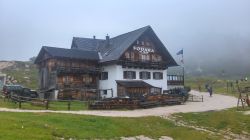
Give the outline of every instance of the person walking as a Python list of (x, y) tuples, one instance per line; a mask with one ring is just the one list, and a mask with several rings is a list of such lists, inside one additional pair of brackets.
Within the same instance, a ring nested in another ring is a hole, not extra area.
[(208, 89), (208, 90), (210, 97), (212, 97), (213, 91), (212, 87), (211, 85)]

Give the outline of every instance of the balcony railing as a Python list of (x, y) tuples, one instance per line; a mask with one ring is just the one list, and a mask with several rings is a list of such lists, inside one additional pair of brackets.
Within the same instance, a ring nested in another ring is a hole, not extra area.
[(57, 74), (72, 74), (76, 73), (78, 74), (93, 73), (97, 73), (101, 70), (99, 68), (93, 67), (65, 67), (60, 66), (56, 67), (53, 69), (57, 71)]
[(89, 89), (97, 89), (97, 84), (93, 83), (89, 83), (83, 84), (85, 83), (80, 84), (70, 83), (64, 83), (62, 84), (57, 84), (57, 89), (67, 89), (67, 88), (71, 89), (69, 88), (73, 89), (71, 88), (76, 89), (81, 89), (83, 88), (86, 89), (84, 88)]
[(167, 68), (167, 64), (166, 63), (161, 61), (161, 62), (145, 61), (141, 61), (125, 60), (120, 60), (119, 59), (118, 64), (123, 66), (124, 67), (130, 67), (139, 68), (154, 69), (165, 69)]

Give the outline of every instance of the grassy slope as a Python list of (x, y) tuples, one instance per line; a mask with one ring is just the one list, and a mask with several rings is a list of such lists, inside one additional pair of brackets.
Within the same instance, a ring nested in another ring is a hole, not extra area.
[(61, 115), (63, 114), (36, 113), (12, 113), (2, 112), (0, 115), (0, 128), (1, 132), (0, 139), (20, 139), (46, 139), (65, 138), (88, 139), (100, 138), (104, 139), (108, 139), (113, 138), (118, 139), (123, 136), (133, 136), (144, 135), (152, 138), (156, 138), (162, 136), (168, 136), (172, 137), (177, 140), (180, 139), (190, 140), (199, 139), (199, 140), (206, 139), (218, 139), (218, 137), (215, 137), (202, 132), (196, 131), (192, 129), (176, 126), (171, 122), (167, 120), (157, 117), (131, 118), (118, 118), (106, 117), (88, 116), (84, 116), (67, 114)]
[[(214, 77), (191, 77), (187, 76), (185, 80), (185, 84), (186, 86), (190, 86), (192, 90), (193, 89), (198, 90), (198, 86), (201, 85), (202, 91), (205, 91), (206, 93), (205, 84), (207, 83), (211, 84), (212, 82), (212, 86), (215, 93), (218, 93), (223, 94), (221, 93), (228, 95), (234, 96), (238, 96), (237, 92), (238, 93), (235, 81), (233, 81), (234, 86), (235, 90), (234, 91), (229, 88), (228, 92), (227, 89), (227, 80), (223, 79), (221, 79)], [(240, 87), (250, 86), (250, 82), (249, 81), (247, 82), (240, 82)]]
[(220, 130), (226, 131), (230, 130), (232, 132), (236, 134), (241, 134), (244, 132), (243, 131), (248, 133), (250, 137), (250, 117), (249, 115), (245, 115), (241, 112), (235, 110), (237, 109), (234, 108), (232, 109), (231, 109), (220, 111), (211, 112), (191, 113), (179, 113), (174, 115), (179, 119), (176, 120), (182, 120), (186, 122), (191, 125), (206, 127), (212, 131), (218, 132)]
[[(3, 70), (3, 73), (5, 73), (9, 76), (11, 76), (15, 78), (18, 82), (18, 84), (19, 84), (32, 89), (37, 89), (38, 87), (38, 70), (35, 65), (30, 62), (22, 62), (16, 61), (14, 66), (7, 68)], [(27, 68), (25, 67), (25, 65), (29, 65), (31, 67)], [(28, 80), (23, 77), (27, 77), (30, 79)]]

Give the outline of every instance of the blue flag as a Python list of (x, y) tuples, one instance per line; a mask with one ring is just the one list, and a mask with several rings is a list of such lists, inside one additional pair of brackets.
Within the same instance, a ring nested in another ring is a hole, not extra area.
[(179, 55), (183, 54), (183, 49), (178, 52), (177, 51), (177, 55)]

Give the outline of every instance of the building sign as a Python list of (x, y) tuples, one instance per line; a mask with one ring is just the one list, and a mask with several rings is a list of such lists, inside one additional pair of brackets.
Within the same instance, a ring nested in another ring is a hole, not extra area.
[(150, 53), (154, 53), (154, 49), (142, 47), (136, 46), (134, 46), (133, 49), (139, 51), (141, 53), (146, 54)]

